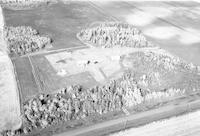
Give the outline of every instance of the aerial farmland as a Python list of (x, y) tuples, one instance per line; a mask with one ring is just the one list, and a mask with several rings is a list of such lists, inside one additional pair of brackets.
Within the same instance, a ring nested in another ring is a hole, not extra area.
[[(152, 127), (160, 125), (163, 126), (163, 122), (151, 125), (150, 123), (169, 118), (174, 121), (178, 115), (177, 120), (183, 119), (186, 113), (194, 117), (200, 107), (200, 63), (199, 59), (200, 55), (198, 45), (200, 44), (199, 35), (199, 8), (200, 4), (196, 2), (145, 2), (115, 1), (117, 2), (48, 0), (43, 1), (37, 0), (31, 1), (5, 1), (0, 2), (2, 8), (1, 27), (1, 50), (4, 55), (0, 56), (5, 61), (0, 61), (1, 68), (0, 72), (3, 86), (0, 86), (5, 97), (0, 98), (5, 104), (9, 96), (13, 101), (4, 106), (1, 104), (4, 108), (0, 109), (0, 115), (5, 110), (11, 118), (9, 119), (2, 115), (0, 129), (2, 136), (60, 135), (79, 136), (124, 135), (139, 134), (137, 127), (153, 131)], [(6, 108), (10, 105), (14, 106), (13, 110), (16, 114), (11, 114), (12, 109)], [(9, 88), (10, 92), (7, 94), (5, 88)], [(173, 126), (170, 121), (165, 124)], [(180, 14), (184, 12), (185, 18)], [(191, 122), (191, 127), (196, 128)], [(7, 70), (3, 67), (9, 67)]]

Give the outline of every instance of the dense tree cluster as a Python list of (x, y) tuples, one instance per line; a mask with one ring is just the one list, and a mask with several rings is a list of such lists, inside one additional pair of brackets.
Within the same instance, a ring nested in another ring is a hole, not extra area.
[(182, 89), (170, 88), (162, 91), (149, 93), (144, 97), (145, 101), (149, 101), (154, 100), (154, 101), (160, 99), (171, 97), (176, 96), (180, 94), (184, 94), (185, 93), (185, 89), (181, 90)]
[(144, 52), (142, 51), (140, 52), (141, 51), (132, 53), (129, 55), (123, 60), (126, 66), (126, 62), (132, 62), (133, 67), (137, 66), (138, 67), (142, 66), (146, 68), (147, 69), (155, 71), (164, 72), (164, 73), (167, 72), (176, 70), (186, 64), (185, 62), (181, 60), (177, 57), (174, 57), (167, 54), (162, 53), (162, 54), (157, 53), (150, 51), (146, 51)]
[(83, 118), (88, 117), (93, 114), (102, 114), (107, 113), (111, 111), (121, 110), (123, 108), (134, 106), (149, 100), (156, 100), (160, 98), (167, 97), (171, 97), (175, 95), (180, 93), (184, 93), (184, 91), (177, 89), (173, 89), (171, 88), (163, 91), (157, 92), (144, 90), (138, 87), (137, 81), (135, 81), (131, 72), (127, 72), (119, 79), (110, 81), (107, 85), (101, 86), (97, 86), (90, 89), (84, 89), (78, 85), (71, 86), (61, 89), (58, 93), (54, 94), (41, 94), (34, 98), (29, 100), (24, 103), (24, 114), (23, 116), (24, 124), (22, 128), (13, 132), (9, 131), (5, 131), (4, 135), (8, 135), (24, 133), (28, 133), (35, 129), (41, 129), (57, 123), (76, 120)]
[(46, 3), (53, 1), (57, 1), (55, 0), (1, 0), (1, 4), (4, 8), (5, 7), (13, 9), (24, 9), (23, 7), (25, 7), (25, 9), (29, 8), (33, 7), (37, 7), (37, 5)]
[[(2, 2), (2, 4), (8, 4), (11, 3), (9, 4), (16, 3), (21, 3), (34, 2), (41, 2), (41, 0), (1, 0)], [(48, 0), (44, 0), (42, 1), (46, 1)]]
[(123, 61), (124, 65), (127, 63), (131, 62), (131, 66), (130, 64), (129, 66), (140, 68), (142, 67), (148, 71), (152, 72), (153, 71), (157, 71), (162, 74), (169, 72), (183, 71), (198, 72), (199, 70), (199, 66), (195, 66), (194, 64), (190, 63), (188, 63), (185, 61), (176, 56), (173, 56), (167, 53), (163, 52), (159, 53), (152, 51), (140, 51), (132, 53), (128, 55), (127, 55)]
[(147, 60), (151, 62), (153, 62), (157, 65), (154, 65), (159, 67), (160, 65), (162, 68), (170, 71), (176, 69), (178, 65), (182, 64), (184, 62), (180, 62), (182, 61), (177, 57), (170, 56), (166, 54), (162, 53), (163, 54), (159, 54), (152, 52), (145, 52), (145, 60)]
[(154, 46), (154, 45), (147, 41), (145, 37), (142, 35), (140, 31), (135, 28), (131, 25), (123, 23), (111, 22), (109, 23), (103, 23), (97, 26), (83, 30), (79, 33), (77, 35), (78, 38), (85, 43), (91, 44), (91, 45), (103, 47), (108, 48), (115, 46), (130, 47), (135, 47), (139, 48), (144, 47), (150, 47)]
[(35, 52), (41, 49), (50, 44), (51, 44), (51, 39), (48, 37), (44, 36), (40, 36), (38, 32), (34, 29), (30, 27), (26, 26), (21, 26), (17, 27), (5, 27), (5, 37), (8, 44), (8, 49), (11, 54), (13, 54), (13, 53), (20, 56), (28, 53)]
[[(101, 114), (106, 113), (110, 111), (119, 110), (124, 106), (128, 106), (129, 100), (134, 104), (140, 103), (143, 101), (139, 99), (142, 98), (141, 94), (138, 90), (137, 85), (131, 85), (131, 81), (132, 83), (134, 82), (127, 79), (127, 81), (120, 82), (117, 80), (113, 80), (108, 84), (104, 86), (97, 86), (93, 88), (85, 90), (80, 86), (77, 85), (68, 87), (61, 90), (58, 94), (53, 95), (41, 95), (38, 97), (30, 100), (24, 104), (24, 118), (28, 125), (27, 124), (28, 130), (35, 128), (44, 128), (51, 124), (55, 124), (62, 121), (76, 120), (82, 118), (89, 116), (93, 114)], [(131, 91), (133, 93), (130, 97)]]

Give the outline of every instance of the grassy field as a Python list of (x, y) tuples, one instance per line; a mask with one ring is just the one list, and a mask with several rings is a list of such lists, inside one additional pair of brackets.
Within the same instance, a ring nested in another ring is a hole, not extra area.
[(33, 74), (33, 70), (30, 63), (29, 59), (26, 57), (22, 58), (20, 58), (13, 60), (12, 60), (16, 70), (18, 81), (19, 79), (18, 83), (19, 83), (18, 85), (20, 86), (21, 90), (20, 89), (22, 96), (22, 101), (24, 101), (31, 97), (33, 97), (33, 96), (38, 94), (39, 93), (39, 89), (37, 85)]
[(48, 7), (40, 7), (35, 9), (29, 10), (25, 10), (16, 11), (5, 9), (4, 8), (4, 13), (6, 24), (6, 25), (11, 26), (18, 26), (22, 25), (31, 26), (36, 29), (42, 34), (50, 36), (53, 40), (53, 48), (49, 49), (52, 50), (67, 48), (72, 47), (82, 46), (81, 42), (76, 38), (76, 34), (83, 28), (87, 26), (89, 24), (95, 21), (107, 21), (112, 20), (108, 17), (103, 15), (94, 8), (87, 2), (70, 2), (70, 4), (64, 4), (60, 2), (59, 3), (47, 6)]

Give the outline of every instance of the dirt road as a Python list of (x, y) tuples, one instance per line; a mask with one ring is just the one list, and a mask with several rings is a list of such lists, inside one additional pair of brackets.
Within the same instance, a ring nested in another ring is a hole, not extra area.
[(166, 136), (199, 136), (200, 134), (200, 129), (199, 131), (200, 125), (200, 111), (198, 111), (184, 115), (167, 119), (162, 121), (154, 122), (144, 126), (136, 128), (133, 128), (123, 131), (109, 135), (110, 136), (134, 136), (132, 135), (139, 136), (161, 136), (159, 135)]
[[(172, 101), (169, 105), (163, 106), (161, 108), (155, 109), (140, 113), (130, 115), (125, 117), (112, 120), (97, 124), (91, 126), (85, 127), (79, 129), (73, 130), (64, 133), (53, 135), (56, 136), (95, 136), (99, 136), (107, 134), (129, 128), (134, 127), (133, 129), (136, 130), (140, 128), (139, 126), (146, 124), (163, 119), (169, 118), (175, 116), (181, 115), (185, 113), (187, 113), (200, 108), (200, 102), (197, 98), (196, 100), (196, 95), (192, 95), (190, 99), (186, 98), (182, 99), (177, 103), (176, 104)], [(186, 119), (181, 121), (181, 119), (177, 118), (179, 122), (191, 121), (192, 129), (193, 127), (195, 128), (200, 125), (199, 121), (195, 122), (197, 121), (193, 121), (200, 116), (199, 112), (195, 112), (190, 114), (192, 114), (191, 120), (190, 118), (184, 118)], [(129, 133), (129, 130), (120, 132), (115, 134), (121, 136), (129, 136), (128, 133), (132, 135), (131, 130), (132, 132), (131, 128)], [(181, 124), (175, 124), (174, 122), (174, 126), (171, 126), (173, 127), (168, 129), (176, 129)], [(154, 134), (153, 127), (155, 125), (150, 126), (149, 131)], [(182, 128), (179, 128), (180, 132), (186, 128), (188, 128), (186, 126)], [(165, 125), (169, 127), (170, 123), (173, 124), (173, 121)], [(140, 136), (141, 131), (137, 132), (135, 132), (137, 136), (137, 133)], [(159, 132), (159, 126), (155, 127)], [(149, 134), (143, 129), (140, 130), (144, 130), (144, 133)], [(163, 126), (162, 131), (164, 131), (164, 123)], [(158, 135), (162, 133), (158, 132)], [(111, 135), (111, 136), (115, 136), (116, 135)], [(187, 117), (187, 115), (184, 116)], [(173, 135), (168, 135), (171, 136)]]

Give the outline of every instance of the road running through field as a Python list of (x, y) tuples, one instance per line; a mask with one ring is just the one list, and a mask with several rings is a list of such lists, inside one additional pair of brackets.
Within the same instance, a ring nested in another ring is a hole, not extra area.
[(196, 111), (188, 114), (176, 117), (172, 117), (172, 118), (156, 122), (154, 122), (144, 126), (136, 128), (132, 128), (127, 130), (116, 133), (111, 134), (108, 136), (162, 136), (199, 136), (200, 134), (200, 111)]
[[(159, 136), (164, 133), (164, 132), (166, 128), (166, 134), (167, 134), (168, 131), (168, 135), (163, 135), (161, 136), (178, 136), (180, 135), (175, 135), (175, 133), (169, 133), (170, 131), (177, 130), (177, 133), (184, 134), (179, 136), (188, 136), (189, 132), (185, 133), (183, 132), (186, 127), (190, 133), (199, 133), (198, 129), (200, 125), (200, 111), (196, 112), (192, 111), (200, 108), (200, 101), (198, 100), (193, 101), (187, 100), (187, 101), (183, 99), (178, 105), (174, 104), (172, 104), (155, 109), (144, 112), (134, 114), (120, 118), (104, 122), (90, 126), (77, 129), (62, 133), (53, 135), (56, 136), (92, 136), (96, 134), (95, 136), (100, 136), (113, 132), (122, 130), (127, 128), (134, 127), (129, 131), (129, 129), (120, 132), (118, 133), (112, 134), (109, 136)], [(165, 121), (157, 121), (163, 119), (169, 118), (172, 117), (172, 121), (168, 123), (166, 119), (166, 121), (166, 125), (165, 123), (160, 128), (159, 123), (155, 125), (155, 121), (161, 122), (165, 122)], [(152, 123), (150, 124), (150, 129), (146, 131), (144, 127), (148, 126), (149, 125), (141, 126), (148, 123)], [(181, 127), (183, 122), (185, 126)], [(181, 115), (180, 117), (173, 117), (180, 115)], [(132, 129), (133, 129), (134, 132), (132, 134)], [(152, 133), (152, 135), (148, 135), (148, 134)], [(182, 114), (188, 113), (185, 115)], [(196, 128), (196, 129), (197, 130), (192, 130)], [(154, 129), (155, 127), (155, 131), (154, 133)]]

